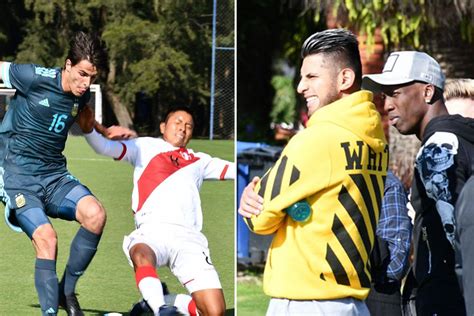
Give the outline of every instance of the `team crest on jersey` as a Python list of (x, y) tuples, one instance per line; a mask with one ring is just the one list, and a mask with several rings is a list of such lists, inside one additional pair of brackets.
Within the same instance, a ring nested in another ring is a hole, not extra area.
[(183, 158), (183, 159), (188, 160), (190, 160), (194, 158), (194, 155), (191, 154), (187, 151), (180, 151), (180, 153)]
[(73, 103), (73, 107), (71, 111), (71, 114), (74, 118), (77, 115), (78, 111), (79, 104), (76, 98), (74, 105)]
[(26, 200), (23, 194), (21, 193), (17, 193), (15, 197), (15, 201), (17, 208), (20, 208), (26, 205)]

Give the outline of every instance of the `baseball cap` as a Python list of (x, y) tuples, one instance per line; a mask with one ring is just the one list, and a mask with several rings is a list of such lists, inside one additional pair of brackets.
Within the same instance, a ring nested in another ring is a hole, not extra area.
[(362, 87), (365, 89), (377, 92), (381, 90), (382, 86), (403, 84), (418, 81), (431, 84), (443, 90), (444, 87), (445, 77), (438, 62), (433, 58), (424, 52), (410, 51), (401, 51), (397, 52), (392, 52), (385, 63), (382, 73), (378, 74), (371, 74), (363, 76)]

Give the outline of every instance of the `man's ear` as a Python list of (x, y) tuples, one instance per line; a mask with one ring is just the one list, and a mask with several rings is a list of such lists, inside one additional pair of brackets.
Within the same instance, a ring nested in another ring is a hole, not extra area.
[(434, 85), (428, 84), (427, 84), (424, 89), (424, 98), (426, 103), (430, 104), (433, 102), (433, 98), (435, 94), (435, 89)]
[(166, 123), (165, 122), (161, 122), (160, 125), (160, 130), (161, 134), (164, 134), (165, 127)]
[(71, 69), (72, 65), (72, 63), (70, 59), (66, 59), (65, 64), (65, 68), (68, 73)]
[(342, 91), (346, 91), (352, 88), (354, 84), (355, 80), (355, 74), (353, 70), (349, 68), (344, 68), (339, 72), (338, 79), (339, 89), (342, 93)]

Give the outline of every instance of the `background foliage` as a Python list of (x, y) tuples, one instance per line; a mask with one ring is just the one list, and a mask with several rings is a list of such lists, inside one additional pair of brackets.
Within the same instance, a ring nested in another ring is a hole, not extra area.
[[(445, 69), (452, 71), (447, 67), (456, 63), (456, 59), (461, 52), (451, 52), (445, 57), (434, 54), (433, 47), (443, 42), (445, 46), (462, 47), (459, 42), (472, 44), (474, 32), (474, 2), (470, 0), (337, 0), (333, 1), (325, 0), (262, 0), (260, 1), (241, 1), (238, 5), (238, 23), (237, 27), (238, 49), (238, 132), (239, 140), (272, 142), (273, 136), (270, 129), (270, 114), (275, 91), (271, 85), (271, 79), (274, 74), (271, 67), (276, 60), (283, 59), (296, 70), (293, 87), (299, 79), (300, 56), (299, 51), (305, 38), (315, 32), (331, 27), (342, 27), (347, 28), (364, 37), (369, 44), (373, 43), (377, 28), (383, 37), (386, 53), (397, 48), (423, 50), (433, 54), (441, 62), (446, 61)], [(305, 109), (300, 101), (296, 108), (297, 112)], [(456, 76), (467, 75), (467, 71), (457, 71)]]

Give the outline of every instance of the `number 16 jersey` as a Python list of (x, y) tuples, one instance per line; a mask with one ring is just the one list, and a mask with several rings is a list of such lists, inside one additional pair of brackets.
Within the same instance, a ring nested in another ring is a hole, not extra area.
[(10, 88), (15, 88), (16, 92), (10, 103), (9, 108), (2, 124), (2, 131), (10, 133), (6, 161), (6, 166), (12, 171), (22, 174), (45, 174), (51, 172), (66, 172), (66, 159), (62, 154), (70, 127), (74, 122), (76, 116), (90, 98), (90, 90), (78, 98), (72, 94), (64, 92), (61, 83), (61, 68), (46, 68), (32, 64), (19, 64), (4, 62), (0, 68), (5, 85)]

